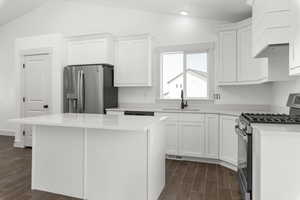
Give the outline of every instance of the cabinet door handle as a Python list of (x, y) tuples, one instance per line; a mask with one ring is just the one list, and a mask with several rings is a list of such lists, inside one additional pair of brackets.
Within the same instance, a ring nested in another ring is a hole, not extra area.
[(43, 105), (44, 110), (45, 109), (48, 109), (50, 107), (47, 105)]

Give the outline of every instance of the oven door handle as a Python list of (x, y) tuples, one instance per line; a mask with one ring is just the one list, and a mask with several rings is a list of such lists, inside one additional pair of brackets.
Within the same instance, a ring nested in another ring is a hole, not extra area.
[(246, 132), (239, 128), (238, 125), (236, 126), (235, 127), (236, 132), (244, 141), (248, 142), (248, 138)]

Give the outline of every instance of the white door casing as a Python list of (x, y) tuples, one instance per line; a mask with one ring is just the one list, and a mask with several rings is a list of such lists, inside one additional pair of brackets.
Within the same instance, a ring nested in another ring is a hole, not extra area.
[[(22, 108), (21, 117), (30, 117), (39, 115), (43, 115), (49, 113), (51, 109), (51, 54), (38, 54), (36, 55), (24, 55), (23, 60), (22, 68), (23, 66), (22, 77), (22, 102), (23, 100)], [(32, 146), (31, 135), (32, 135), (32, 131), (30, 126), (23, 126), (22, 131), (24, 135), (24, 146)]]

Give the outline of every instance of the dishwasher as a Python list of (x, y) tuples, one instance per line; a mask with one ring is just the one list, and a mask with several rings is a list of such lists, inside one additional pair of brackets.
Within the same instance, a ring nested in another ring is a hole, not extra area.
[(128, 115), (139, 116), (154, 116), (154, 112), (148, 111), (124, 111), (124, 115)]

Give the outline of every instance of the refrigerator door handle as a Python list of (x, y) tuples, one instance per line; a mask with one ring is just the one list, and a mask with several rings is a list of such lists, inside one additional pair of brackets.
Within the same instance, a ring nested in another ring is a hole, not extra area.
[(80, 71), (78, 71), (77, 74), (77, 93), (76, 91), (77, 95), (76, 93), (77, 99), (77, 104), (76, 108), (78, 108), (76, 110), (77, 114), (80, 110), (80, 105), (79, 107), (80, 103)]
[(82, 71), (79, 71), (77, 75), (78, 76), (77, 87), (77, 95), (78, 99), (77, 106), (77, 112), (80, 113), (82, 112)]
[(86, 113), (84, 112), (86, 112), (85, 109), (85, 91), (86, 93), (85, 89), (86, 85), (85, 87), (85, 76), (83, 70), (82, 72), (82, 77), (81, 81), (82, 83), (81, 88), (82, 92), (81, 90), (82, 95), (81, 93), (82, 103), (82, 112)]
[(83, 89), (84, 85), (83, 84), (83, 72), (81, 69), (80, 74), (80, 113), (83, 113), (84, 111), (84, 102)]

